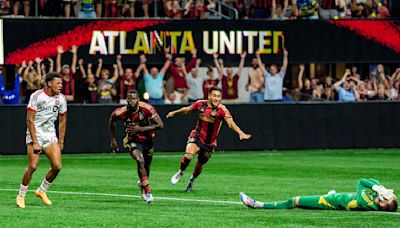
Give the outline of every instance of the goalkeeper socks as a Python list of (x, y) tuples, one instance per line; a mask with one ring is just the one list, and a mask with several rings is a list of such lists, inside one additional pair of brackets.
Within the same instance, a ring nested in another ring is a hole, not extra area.
[(28, 189), (28, 185), (26, 186), (22, 184), (20, 184), (19, 196), (24, 197), (25, 197)]
[(148, 176), (146, 176), (140, 179), (141, 183), (142, 186), (146, 194), (149, 192), (150, 192), (150, 188), (149, 183)]
[(272, 202), (265, 202), (263, 206), (263, 208), (268, 209), (291, 209), (295, 207), (295, 198), (291, 198), (286, 201)]
[(49, 187), (50, 187), (51, 183), (46, 180), (46, 178), (44, 178), (41, 184), (42, 185), (40, 185), (38, 190), (41, 192), (46, 192)]
[(180, 163), (180, 168), (181, 172), (185, 171), (189, 164), (190, 164), (191, 160), (184, 156), (183, 156)]

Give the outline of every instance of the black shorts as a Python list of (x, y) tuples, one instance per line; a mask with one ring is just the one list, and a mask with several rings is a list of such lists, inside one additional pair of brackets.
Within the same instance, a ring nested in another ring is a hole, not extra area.
[(130, 150), (128, 151), (131, 152), (136, 149), (140, 150), (143, 155), (143, 156), (152, 157), (154, 152), (154, 149), (153, 142), (126, 142), (128, 143), (124, 143), (124, 147)]
[(187, 143), (187, 144), (192, 143), (196, 144), (200, 149), (199, 153), (198, 154), (199, 157), (197, 158), (200, 160), (204, 163), (208, 161), (212, 155), (212, 154), (214, 151), (215, 147), (213, 146), (208, 146), (201, 143), (195, 138), (189, 137)]

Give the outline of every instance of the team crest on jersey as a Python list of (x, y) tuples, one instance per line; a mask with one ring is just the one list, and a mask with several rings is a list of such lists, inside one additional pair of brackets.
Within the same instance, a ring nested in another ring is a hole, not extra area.
[(210, 113), (212, 117), (215, 117), (217, 115), (217, 111), (215, 109)]
[(141, 112), (138, 113), (139, 120), (143, 120), (144, 118), (144, 114)]

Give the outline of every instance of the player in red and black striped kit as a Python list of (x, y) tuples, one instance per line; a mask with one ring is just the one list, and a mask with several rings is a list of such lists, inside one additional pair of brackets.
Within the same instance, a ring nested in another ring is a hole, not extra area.
[(197, 153), (199, 153), (193, 173), (186, 187), (186, 192), (191, 192), (193, 188), (193, 184), (195, 180), (200, 174), (205, 163), (209, 160), (216, 145), (217, 138), (223, 119), (227, 123), (229, 127), (239, 135), (240, 140), (249, 139), (251, 135), (244, 133), (235, 123), (228, 109), (224, 105), (220, 103), (221, 99), (221, 89), (217, 87), (211, 87), (208, 94), (208, 100), (199, 100), (191, 105), (168, 113), (166, 118), (172, 118), (176, 115), (183, 114), (189, 114), (196, 111), (199, 115), (195, 129), (190, 134), (186, 148), (185, 155), (182, 157), (179, 170), (171, 179), (171, 184), (176, 184), (184, 173), (190, 162)]
[(111, 147), (114, 152), (118, 150), (118, 147), (115, 136), (115, 122), (119, 120), (123, 121), (125, 126), (126, 135), (123, 141), (124, 147), (128, 149), (132, 158), (136, 160), (137, 164), (137, 169), (140, 180), (139, 185), (142, 191), (142, 197), (147, 203), (151, 203), (154, 199), (151, 193), (149, 184), (150, 166), (152, 160), (153, 150), (153, 141), (155, 134), (155, 130), (163, 128), (163, 122), (153, 106), (144, 102), (139, 102), (139, 93), (135, 90), (129, 90), (127, 94), (127, 105), (117, 109), (112, 113), (109, 122), (111, 137)]

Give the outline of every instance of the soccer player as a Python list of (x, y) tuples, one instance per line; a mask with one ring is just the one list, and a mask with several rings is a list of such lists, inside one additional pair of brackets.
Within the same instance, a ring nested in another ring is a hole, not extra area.
[[(36, 169), (42, 149), (46, 154), (51, 164), (51, 168), (47, 173), (40, 186), (35, 192), (35, 195), (40, 198), (46, 206), (53, 203), (47, 197), (46, 192), (49, 187), (57, 176), (61, 168), (61, 152), (63, 148), (66, 128), (66, 119), (67, 105), (65, 97), (61, 94), (62, 84), (62, 78), (57, 72), (51, 72), (46, 75), (45, 80), (45, 88), (38, 90), (31, 95), (27, 108), (27, 117), (26, 121), (27, 125), (26, 140), (28, 160), (28, 166), (24, 174), (18, 195), (15, 200), (18, 208), (25, 208), (25, 198), (32, 176)], [(57, 139), (55, 125), (54, 123), (56, 120), (59, 115), (59, 139)]]
[(355, 193), (337, 193), (333, 190), (327, 194), (322, 196), (298, 196), (287, 200), (278, 202), (259, 202), (249, 197), (242, 192), (240, 194), (240, 198), (244, 205), (251, 208), (278, 209), (291, 209), (296, 207), (300, 208), (309, 209), (341, 210), (379, 211), (387, 211), (394, 212), (397, 210), (398, 206), (396, 197), (391, 189), (387, 189), (376, 180), (374, 179), (366, 179), (362, 178), (358, 180), (356, 191)]
[(225, 120), (229, 127), (239, 135), (240, 140), (249, 139), (251, 135), (244, 133), (235, 123), (228, 109), (224, 105), (220, 103), (221, 99), (221, 89), (218, 87), (210, 87), (208, 94), (208, 100), (201, 100), (197, 101), (191, 105), (168, 113), (166, 118), (171, 118), (181, 114), (189, 114), (195, 111), (199, 113), (199, 117), (195, 129), (190, 134), (186, 148), (185, 155), (182, 157), (179, 171), (171, 177), (171, 182), (174, 186), (178, 182), (183, 175), (186, 169), (195, 155), (199, 153), (193, 173), (186, 187), (186, 191), (191, 193), (195, 179), (199, 176), (202, 171), (203, 166), (210, 158), (215, 147), (218, 134), (223, 120)]
[(138, 184), (142, 192), (142, 198), (149, 204), (155, 200), (150, 190), (149, 181), (150, 169), (150, 165), (152, 161), (153, 151), (153, 139), (155, 135), (155, 130), (163, 128), (163, 122), (153, 106), (144, 102), (139, 102), (139, 93), (135, 90), (129, 90), (127, 94), (127, 105), (117, 109), (110, 116), (109, 124), (111, 135), (111, 148), (114, 152), (118, 150), (118, 146), (116, 141), (115, 134), (116, 128), (114, 123), (118, 120), (124, 121), (126, 135), (123, 141), (124, 147), (128, 149), (130, 154), (137, 164), (137, 170), (140, 181)]

